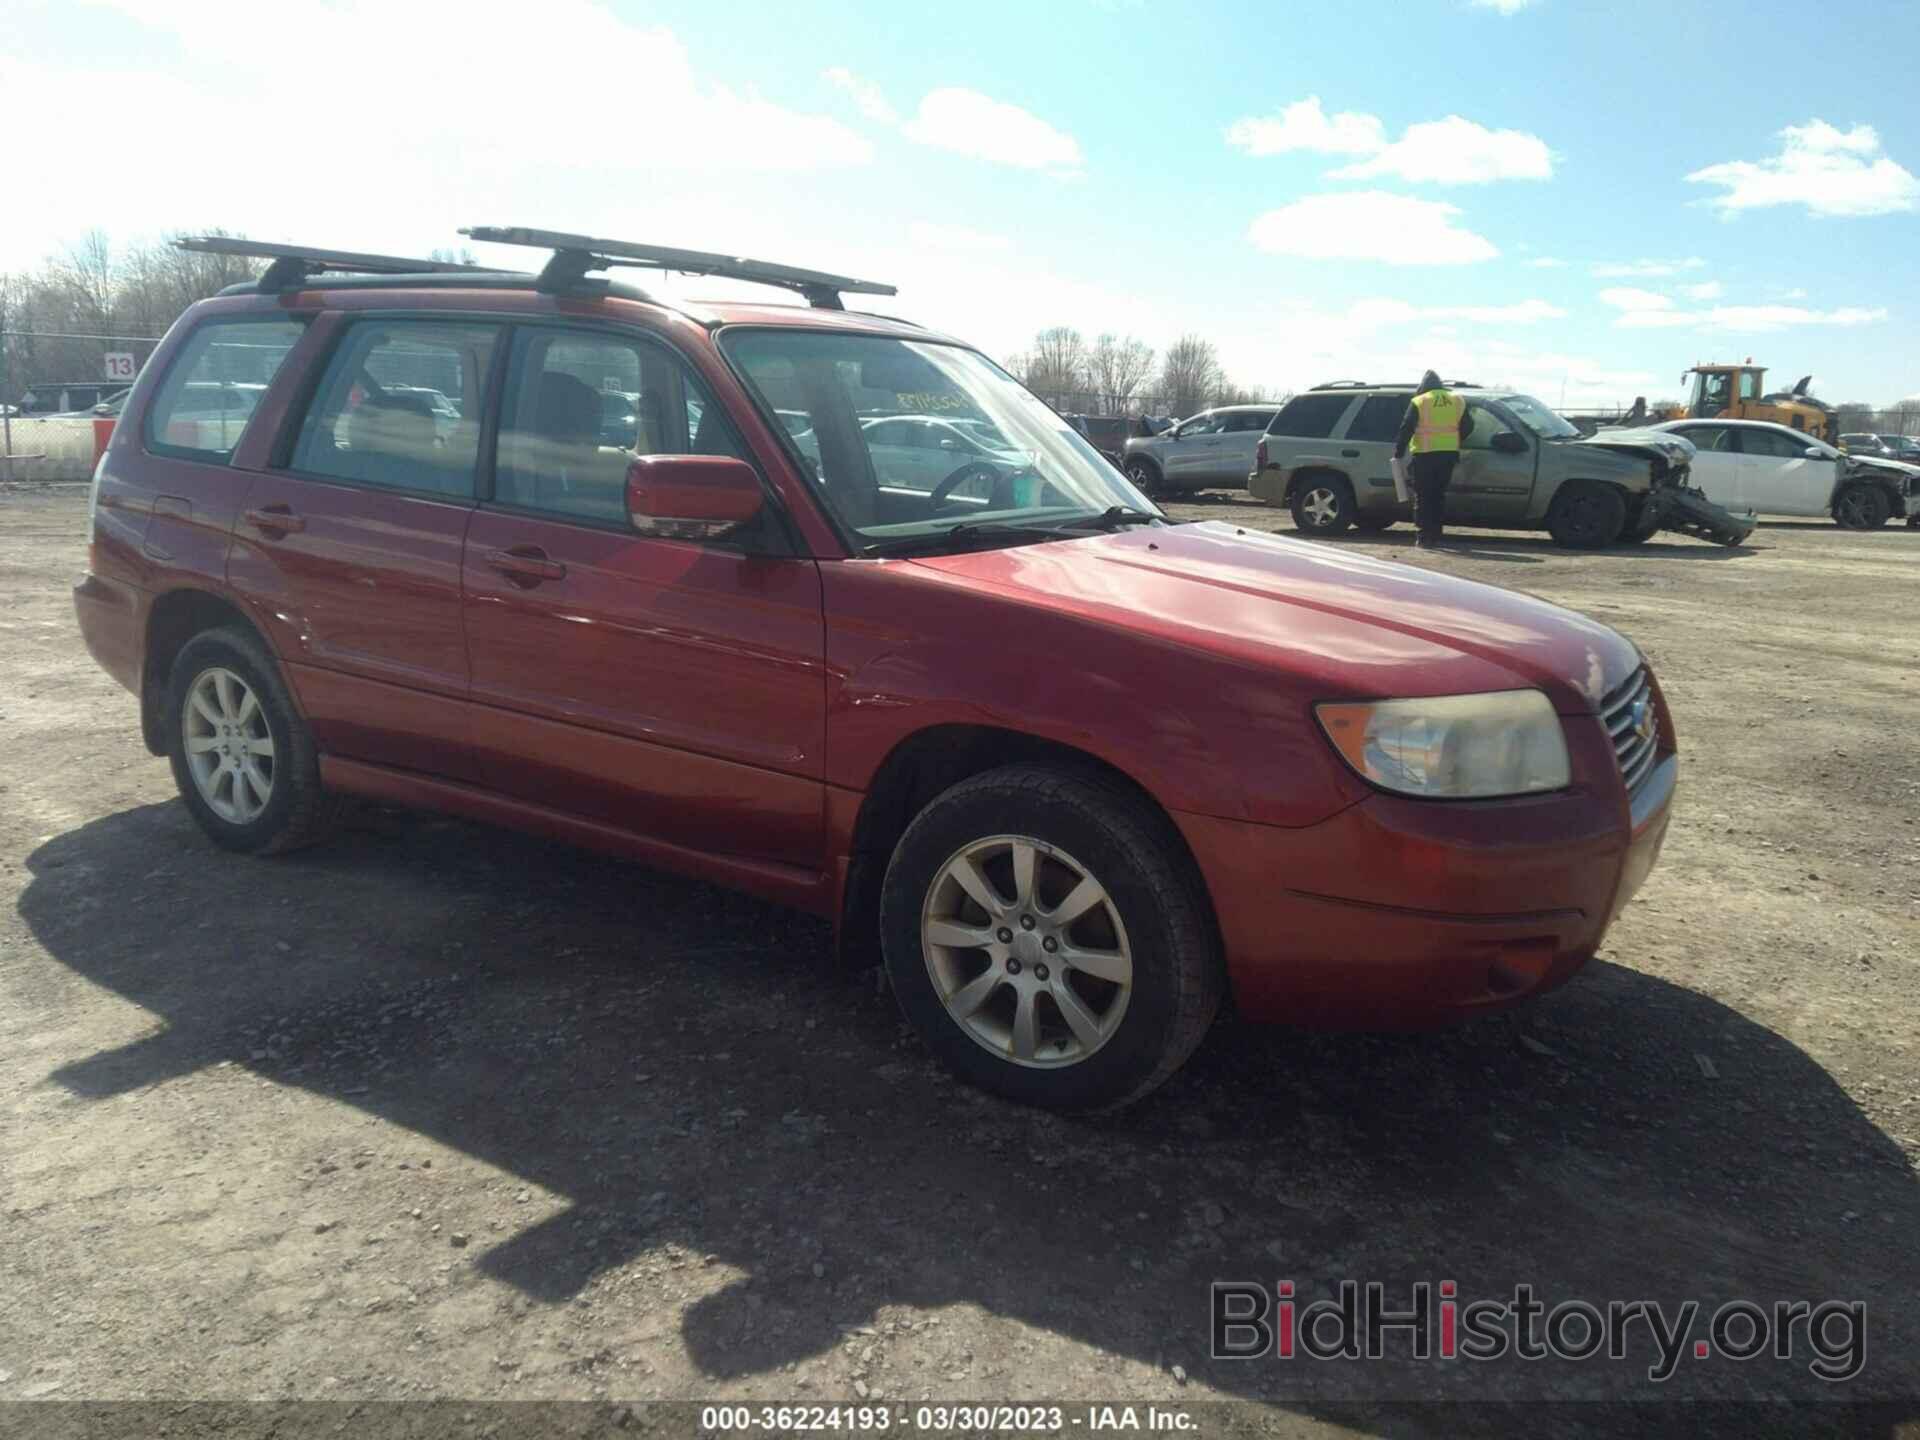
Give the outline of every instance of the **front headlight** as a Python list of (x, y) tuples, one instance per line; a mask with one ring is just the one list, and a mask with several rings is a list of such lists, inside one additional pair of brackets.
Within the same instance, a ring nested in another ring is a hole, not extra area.
[(1571, 779), (1563, 728), (1546, 695), (1534, 689), (1481, 694), (1361, 703), (1327, 703), (1316, 706), (1316, 715), (1333, 745), (1358, 774), (1384, 789), (1425, 798), (1466, 799), (1528, 794), (1563, 788)]

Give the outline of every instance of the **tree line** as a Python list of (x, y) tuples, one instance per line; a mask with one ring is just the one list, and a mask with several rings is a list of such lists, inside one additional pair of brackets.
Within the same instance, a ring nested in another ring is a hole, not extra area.
[(176, 250), (171, 233), (157, 241), (114, 247), (104, 233), (95, 230), (30, 271), (0, 273), (0, 332), (4, 332), (6, 375), (0, 381), (0, 402), (14, 403), (37, 386), (102, 380), (105, 354), (132, 351), (143, 363), (155, 341), (189, 305), (233, 284), (257, 278), (263, 267), (257, 260)]
[(1103, 333), (1089, 340), (1072, 327), (1058, 326), (1039, 331), (1030, 348), (1012, 357), (1008, 366), (1032, 391), (1067, 409), (1089, 408), (1108, 415), (1154, 412), (1181, 418), (1216, 405), (1285, 398), (1263, 388), (1240, 385), (1227, 377), (1213, 342), (1193, 332), (1180, 336), (1162, 354), (1137, 337)]

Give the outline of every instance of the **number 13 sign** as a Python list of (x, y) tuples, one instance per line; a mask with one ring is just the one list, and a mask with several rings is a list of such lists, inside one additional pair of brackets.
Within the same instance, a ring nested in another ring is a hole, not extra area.
[(104, 355), (104, 378), (111, 381), (125, 381), (130, 382), (136, 378), (138, 368), (134, 354), (122, 352), (111, 352)]

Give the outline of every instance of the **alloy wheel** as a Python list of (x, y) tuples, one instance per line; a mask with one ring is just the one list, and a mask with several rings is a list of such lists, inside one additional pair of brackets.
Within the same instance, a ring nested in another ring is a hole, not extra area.
[(200, 797), (217, 816), (233, 824), (246, 825), (257, 819), (270, 802), (274, 781), (275, 745), (258, 698), (246, 681), (232, 670), (216, 666), (200, 673), (189, 689), (181, 720), (187, 766)]
[(1056, 1068), (1082, 1063), (1106, 1044), (1121, 1026), (1133, 988), (1133, 961), (1126, 931), (1109, 891), (1085, 866), (1057, 848), (1027, 836), (999, 835), (972, 842), (951, 856), (933, 877), (921, 915), (922, 950), (934, 990), (952, 1020), (977, 1043), (1000, 1058), (1025, 1067)]
[(1314, 528), (1326, 528), (1334, 522), (1340, 511), (1340, 497), (1329, 487), (1322, 486), (1311, 489), (1302, 501), (1302, 511), (1312, 522)]

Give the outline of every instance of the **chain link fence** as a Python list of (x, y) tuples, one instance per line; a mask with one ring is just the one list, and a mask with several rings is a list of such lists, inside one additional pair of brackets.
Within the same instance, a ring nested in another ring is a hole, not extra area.
[(120, 403), (159, 342), (159, 336), (24, 329), (0, 329), (0, 480), (88, 481), (98, 452), (94, 420), (116, 418)]

